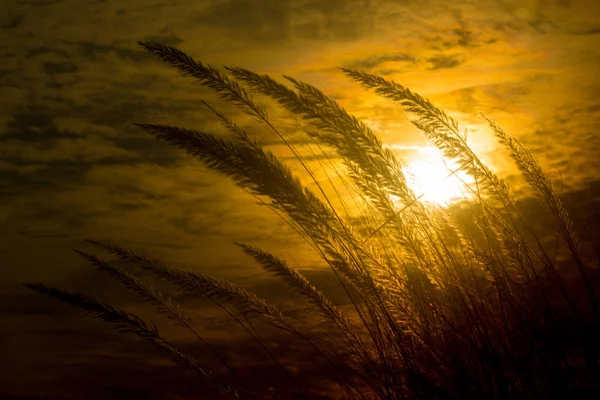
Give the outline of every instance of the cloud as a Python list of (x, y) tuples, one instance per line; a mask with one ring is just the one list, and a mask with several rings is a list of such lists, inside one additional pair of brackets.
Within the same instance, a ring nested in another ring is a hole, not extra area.
[(307, 41), (327, 41), (346, 42), (372, 36), (390, 28), (386, 25), (381, 26), (382, 18), (389, 9), (394, 9), (396, 17), (401, 18), (399, 10), (411, 2), (382, 0), (376, 1), (352, 0), (332, 0), (328, 1), (312, 0), (285, 0), (274, 2), (267, 0), (224, 0), (226, 1), (213, 2), (203, 9), (193, 13), (189, 20), (210, 27), (216, 35), (224, 35), (237, 37), (234, 43), (251, 43), (270, 46), (292, 40)]
[(220, 28), (237, 34), (244, 38), (260, 41), (269, 40), (281, 41), (289, 39), (291, 11), (289, 1), (272, 2), (267, 0), (253, 0), (249, 1), (237, 0), (227, 0), (220, 2), (214, 2), (208, 6), (194, 17), (198, 23), (207, 25), (213, 28)]
[(371, 69), (385, 63), (401, 63), (406, 62), (411, 63), (415, 63), (415, 59), (413, 55), (402, 53), (392, 53), (394, 54), (389, 54), (377, 56), (372, 56), (358, 60), (356, 60), (346, 64), (346, 68), (367, 69)]
[(427, 61), (433, 65), (429, 68), (432, 70), (454, 68), (462, 64), (463, 62), (460, 55), (450, 55), (448, 56), (441, 55), (429, 58)]
[(73, 63), (69, 62), (57, 62), (59, 63), (45, 62), (44, 65), (44, 70), (48, 75), (53, 76), (56, 74), (66, 74), (76, 72), (79, 70), (78, 66)]
[[(86, 41), (66, 41), (66, 43), (74, 47), (75, 53), (84, 57), (84, 59), (95, 60), (107, 55), (115, 55), (120, 59), (126, 61), (143, 61), (147, 59), (146, 55), (137, 49), (133, 48), (133, 43), (129, 46), (125, 47), (121, 45), (113, 44), (100, 44), (94, 41), (84, 40)], [(181, 43), (181, 39), (171, 36), (152, 36), (149, 38), (168, 44), (175, 45)]]
[(0, 29), (7, 30), (9, 30), (17, 28), (22, 24), (24, 18), (23, 14), (13, 13), (8, 12), (10, 13), (5, 14), (4, 18), (2, 20), (0, 25)]

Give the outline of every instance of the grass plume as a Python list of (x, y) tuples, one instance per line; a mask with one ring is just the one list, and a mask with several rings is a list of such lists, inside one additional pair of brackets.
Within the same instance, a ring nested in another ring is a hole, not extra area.
[[(484, 117), (558, 226), (556, 234), (567, 245), (570, 262), (564, 267), (556, 263), (557, 248), (550, 249), (541, 242), (545, 232), (536, 232), (525, 218), (509, 185), (486, 165), (468, 144), (468, 135), (452, 117), (426, 99), (399, 84), (362, 71), (341, 69), (348, 77), (385, 98), (401, 105), (413, 118), (413, 125), (458, 168), (448, 172), (448, 177), (463, 171), (474, 179), (465, 189), (472, 195), (450, 208), (430, 207), (408, 187), (402, 160), (379, 140), (375, 132), (316, 87), (285, 75), (285, 83), (240, 67), (225, 67), (223, 71), (195, 60), (177, 48), (149, 42), (139, 44), (148, 53), (216, 92), (223, 102), (232, 103), (273, 134), (302, 166), (303, 176), (293, 175), (292, 170), (215, 106), (203, 102), (233, 138), (181, 127), (143, 123), (134, 124), (158, 139), (186, 151), (210, 169), (222, 173), (273, 210), (301, 235), (335, 276), (350, 307), (343, 309), (327, 296), (327, 291), (271, 252), (249, 244), (235, 243), (267, 272), (285, 282), (309, 305), (299, 317), (233, 283), (196, 272), (175, 269), (132, 250), (95, 240), (88, 241), (133, 268), (138, 267), (177, 289), (212, 301), (263, 349), (273, 368), (285, 375), (291, 387), (257, 393), (192, 327), (183, 308), (132, 273), (94, 255), (77, 251), (89, 264), (98, 267), (173, 318), (208, 348), (236, 379), (230, 386), (160, 336), (157, 328), (128, 313), (84, 296), (32, 283), (29, 288), (75, 306), (125, 332), (135, 334), (162, 348), (176, 361), (196, 371), (229, 398), (257, 398), (309, 398), (315, 393), (298, 383), (291, 368), (270, 351), (261, 332), (270, 326), (303, 343), (303, 350), (322, 361), (323, 371), (339, 389), (340, 398), (389, 400), (438, 399), (576, 398), (600, 396), (600, 314), (598, 310), (598, 281), (590, 277), (596, 267), (585, 262), (598, 256), (586, 254), (565, 206), (535, 157), (488, 117)], [(329, 196), (313, 170), (263, 106), (254, 101), (251, 93), (267, 96), (289, 113), (311, 124), (306, 137), (321, 149), (333, 151), (340, 161), (330, 179), (339, 178), (342, 184)], [(342, 188), (353, 194), (360, 217), (353, 216), (341, 196)], [(573, 267), (580, 275), (566, 279)], [(317, 186), (312, 191), (305, 180)], [(578, 296), (581, 287), (587, 296)]]

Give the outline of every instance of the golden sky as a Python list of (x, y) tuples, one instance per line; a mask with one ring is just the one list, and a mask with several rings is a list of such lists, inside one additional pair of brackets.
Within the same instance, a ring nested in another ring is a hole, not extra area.
[[(104, 371), (110, 363), (123, 371), (145, 353), (145, 348), (93, 330), (74, 313), (63, 318), (64, 309), (45, 304), (20, 286), (22, 282), (39, 281), (75, 290), (91, 292), (135, 306), (135, 299), (112, 293), (116, 286), (85, 266), (69, 249), (92, 250), (81, 242), (86, 238), (106, 240), (149, 252), (172, 264), (235, 279), (276, 296), (286, 293), (269, 280), (248, 278), (260, 272), (230, 242), (246, 242), (274, 250), (298, 267), (310, 266), (311, 256), (295, 235), (224, 177), (207, 171), (200, 163), (132, 126), (135, 122), (166, 123), (205, 131), (222, 132), (200, 100), (216, 98), (196, 83), (143, 54), (136, 43), (145, 39), (175, 46), (197, 59), (215, 66), (240, 66), (278, 77), (284, 73), (317, 86), (373, 128), (386, 145), (397, 147), (400, 157), (415, 157), (415, 148), (428, 145), (398, 107), (367, 92), (344, 76), (339, 67), (357, 68), (389, 78), (430, 99), (469, 128), (472, 147), (519, 191), (521, 184), (505, 154), (498, 150), (478, 111), (489, 116), (528, 146), (581, 208), (582, 218), (596, 218), (600, 173), (600, 1), (594, 0), (131, 0), (124, 1), (10, 0), (0, 3), (0, 217), (0, 317), (0, 349), (11, 362), (0, 369), (0, 386), (16, 394), (57, 394), (57, 399), (100, 398), (90, 371)], [(131, 398), (145, 397), (140, 385), (130, 384)], [(111, 344), (113, 350), (103, 350), (112, 361), (105, 361), (96, 343)], [(133, 346), (130, 355), (116, 361), (117, 349)], [(238, 118), (232, 106), (214, 101), (214, 105)], [(115, 372), (111, 383), (128, 386)], [(75, 379), (82, 383), (68, 390), (66, 384)], [(159, 382), (161, 393), (173, 390)], [(285, 156), (275, 145), (268, 148)], [(224, 331), (214, 328), (216, 337)]]

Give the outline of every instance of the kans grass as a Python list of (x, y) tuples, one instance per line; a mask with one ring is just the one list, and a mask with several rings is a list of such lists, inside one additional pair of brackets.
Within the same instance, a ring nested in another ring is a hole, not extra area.
[[(151, 324), (130, 313), (87, 296), (37, 284), (26, 284), (28, 288), (79, 308), (120, 331), (135, 334), (166, 352), (174, 361), (194, 371), (226, 399), (311, 398), (315, 392), (308, 384), (297, 379), (297, 371), (274, 352), (260, 330), (275, 328), (300, 344), (333, 383), (340, 397), (350, 399), (495, 399), (600, 397), (600, 318), (597, 271), (598, 245), (584, 247), (555, 188), (532, 154), (488, 117), (482, 115), (512, 158), (556, 227), (556, 242), (550, 247), (526, 220), (508, 184), (481, 161), (468, 145), (466, 132), (456, 121), (422, 97), (399, 84), (365, 72), (341, 69), (350, 79), (405, 109), (425, 137), (472, 179), (462, 205), (444, 208), (427, 205), (408, 186), (401, 160), (376, 137), (374, 132), (317, 88), (285, 75), (286, 84), (242, 68), (219, 70), (195, 60), (176, 48), (149, 42), (138, 43), (145, 51), (216, 92), (223, 101), (233, 103), (288, 148), (305, 175), (304, 184), (289, 168), (227, 116), (204, 102), (231, 134), (229, 138), (179, 127), (141, 123), (135, 125), (160, 139), (193, 155), (209, 168), (226, 175), (284, 219), (311, 246), (342, 287), (350, 308), (337, 307), (319, 287), (276, 255), (247, 243), (236, 243), (253, 260), (306, 300), (305, 319), (294, 317), (259, 296), (222, 279), (167, 266), (140, 253), (113, 244), (88, 240), (119, 259), (119, 264), (76, 250), (78, 255), (151, 303), (197, 338), (206, 356), (196, 358), (177, 348)], [(204, 339), (182, 307), (123, 266), (137, 266), (180, 291), (212, 301), (260, 348), (276, 376), (284, 376), (288, 383), (259, 388), (240, 375), (233, 361)], [(309, 169), (307, 161), (251, 94), (268, 97), (309, 126), (308, 136), (316, 148), (334, 150), (341, 165), (329, 164), (328, 179), (342, 179), (344, 190), (354, 196), (350, 202), (316, 178), (317, 171)], [(213, 372), (204, 358), (218, 359), (225, 374)], [(558, 264), (557, 253), (564, 251), (570, 262)], [(360, 210), (359, 218), (349, 210)]]

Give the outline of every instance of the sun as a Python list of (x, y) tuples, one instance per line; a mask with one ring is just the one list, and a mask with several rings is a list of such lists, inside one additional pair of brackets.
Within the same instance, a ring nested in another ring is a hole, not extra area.
[(406, 177), (408, 186), (420, 197), (420, 201), (426, 203), (430, 203), (445, 206), (462, 199), (471, 198), (470, 192), (467, 186), (473, 182), (473, 178), (465, 172), (460, 170), (457, 164), (451, 160), (444, 159), (441, 153), (435, 147), (420, 147), (418, 153), (413, 159), (409, 160), (403, 169)]

